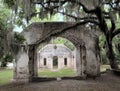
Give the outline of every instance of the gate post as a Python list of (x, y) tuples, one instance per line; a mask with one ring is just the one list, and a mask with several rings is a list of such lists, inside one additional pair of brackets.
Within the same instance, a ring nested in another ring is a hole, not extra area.
[(37, 60), (37, 52), (36, 48), (38, 48), (34, 45), (30, 45), (29, 48), (28, 52), (29, 62), (28, 64), (29, 68), (29, 81), (33, 81), (32, 80), (33, 77), (37, 77), (38, 73), (38, 69)]
[(28, 50), (27, 48), (24, 44), (23, 46), (19, 46), (19, 50), (18, 51), (15, 55), (14, 68), (14, 77), (13, 78), (15, 82), (28, 82), (29, 80), (29, 72), (28, 61), (29, 63)]

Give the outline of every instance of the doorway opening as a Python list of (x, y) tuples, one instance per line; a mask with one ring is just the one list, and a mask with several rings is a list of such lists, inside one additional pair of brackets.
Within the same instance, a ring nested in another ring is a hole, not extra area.
[(67, 66), (67, 58), (64, 58), (64, 65)]
[(58, 67), (58, 57), (57, 56), (53, 56), (53, 69), (57, 69)]

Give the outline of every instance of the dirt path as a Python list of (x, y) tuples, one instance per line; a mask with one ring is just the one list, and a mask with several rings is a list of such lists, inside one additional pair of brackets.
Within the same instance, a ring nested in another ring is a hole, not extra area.
[(20, 84), (11, 84), (3, 86), (0, 87), (0, 91), (120, 91), (120, 77), (115, 76), (110, 73), (105, 74), (107, 73), (103, 74), (102, 73), (101, 77), (94, 79), (96, 80), (91, 79), (83, 80), (63, 80), (59, 81), (43, 82), (36, 83)]

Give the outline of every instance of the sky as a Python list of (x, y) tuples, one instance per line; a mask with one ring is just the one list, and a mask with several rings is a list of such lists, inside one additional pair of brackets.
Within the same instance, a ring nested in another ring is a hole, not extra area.
[(18, 27), (16, 24), (15, 27), (13, 30), (13, 31), (18, 32), (19, 32), (19, 33), (23, 31), (23, 28), (22, 27)]

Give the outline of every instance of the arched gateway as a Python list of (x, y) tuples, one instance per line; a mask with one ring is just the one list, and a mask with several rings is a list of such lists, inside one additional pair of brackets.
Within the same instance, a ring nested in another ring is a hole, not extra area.
[(89, 76), (98, 76), (100, 73), (100, 60), (98, 43), (98, 39), (94, 32), (95, 31), (88, 30), (90, 29), (84, 26), (79, 26), (75, 23), (67, 22), (49, 22), (41, 23), (37, 22), (39, 23), (33, 23), (27, 27), (27, 29), (22, 32), (22, 35), (26, 38), (25, 45), (21, 45), (18, 51), (15, 56), (15, 64), (14, 75), (14, 79), (17, 81), (32, 81), (30, 80), (34, 77), (37, 77), (37, 56), (37, 47), (38, 47), (40, 43), (50, 41), (52, 37), (61, 37), (65, 38), (69, 40), (75, 45), (76, 49), (76, 62), (77, 76), (84, 77), (91, 75)]

